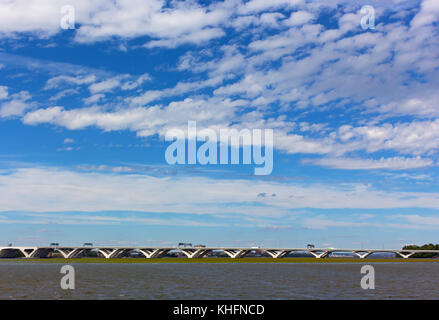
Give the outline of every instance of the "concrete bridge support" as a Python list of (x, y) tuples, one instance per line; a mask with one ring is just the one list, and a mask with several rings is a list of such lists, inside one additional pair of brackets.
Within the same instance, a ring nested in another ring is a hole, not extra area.
[(235, 259), (236, 258), (241, 258), (245, 256), (251, 250), (241, 249), (225, 249), (224, 252), (225, 253), (230, 257)]
[(145, 256), (145, 258), (159, 258), (163, 256), (171, 250), (169, 249), (163, 249), (145, 248), (141, 248), (143, 249), (138, 249), (139, 252)]
[(124, 254), (126, 252), (131, 250), (133, 249), (127, 248), (96, 248), (100, 254), (102, 254), (106, 259), (113, 258), (117, 258)]
[(122, 257), (129, 252), (133, 250), (132, 248), (120, 248), (122, 249), (118, 249), (113, 253), (112, 254), (109, 258), (120, 258)]
[(415, 252), (411, 252), (404, 254), (403, 252), (405, 251), (395, 251), (396, 254), (405, 259), (409, 258), (410, 257), (415, 254)]
[(308, 252), (314, 256), (316, 258), (324, 258), (330, 254), (332, 252), (330, 251), (322, 251), (308, 250)]
[(73, 257), (80, 255), (78, 254), (84, 250), (85, 249), (77, 248), (61, 248), (63, 249), (58, 248), (54, 248), (54, 251), (57, 252), (61, 253), (62, 257), (66, 259), (75, 258)]
[(185, 254), (188, 258), (201, 258), (203, 257), (212, 251), (213, 250), (208, 250), (200, 248), (196, 249), (188, 249), (184, 248), (186, 249), (179, 249), (180, 251), (181, 252)]
[(264, 252), (265, 252), (271, 256), (273, 258), (282, 258), (291, 251), (285, 250), (264, 250)]
[(31, 247), (33, 248), (20, 248), (19, 251), (23, 254), (25, 258), (31, 258), (33, 253), (38, 250), (37, 249), (36, 247)]
[(374, 252), (366, 251), (367, 252), (361, 251), (353, 251), (352, 253), (356, 254), (360, 259), (364, 259), (373, 253)]

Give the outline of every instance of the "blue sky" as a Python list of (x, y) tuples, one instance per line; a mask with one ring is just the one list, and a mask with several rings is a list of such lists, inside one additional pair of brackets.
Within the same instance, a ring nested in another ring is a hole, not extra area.
[[(198, 1), (120, 0), (116, 1), (0, 0), (0, 243), (43, 245), (54, 241), (66, 244), (89, 242), (100, 244), (173, 245), (180, 241), (211, 245), (303, 247), (308, 243), (330, 247), (397, 248), (409, 243), (438, 242), (439, 218), (438, 170), (439, 128), (439, 2), (432, 0), (347, 1), (263, 0)], [(254, 176), (254, 165), (170, 165), (165, 162), (166, 132), (174, 128), (185, 129), (188, 121), (197, 121), (197, 128), (223, 129), (272, 129), (274, 133), (274, 160), (272, 175)], [(60, 8), (70, 4), (75, 11), (75, 29), (66, 30), (59, 27), (64, 15)], [(363, 29), (361, 7), (369, 4), (375, 8), (375, 29)]]

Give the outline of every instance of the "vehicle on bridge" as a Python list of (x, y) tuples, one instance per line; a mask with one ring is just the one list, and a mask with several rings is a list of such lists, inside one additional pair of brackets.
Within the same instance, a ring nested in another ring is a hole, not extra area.
[(192, 247), (192, 243), (186, 243), (180, 242), (179, 244), (178, 242), (178, 247)]

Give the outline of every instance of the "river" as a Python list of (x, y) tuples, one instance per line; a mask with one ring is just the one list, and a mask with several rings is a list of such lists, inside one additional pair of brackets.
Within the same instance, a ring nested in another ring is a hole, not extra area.
[(361, 263), (219, 263), (141, 263), (137, 264), (85, 263), (72, 264), (75, 270), (75, 290), (61, 290), (60, 285), (62, 264), (33, 262), (0, 261), (0, 299), (439, 299), (439, 264), (434, 262), (384, 263), (371, 263), (375, 270), (375, 290), (365, 290), (361, 288), (360, 281), (363, 276), (360, 272)]

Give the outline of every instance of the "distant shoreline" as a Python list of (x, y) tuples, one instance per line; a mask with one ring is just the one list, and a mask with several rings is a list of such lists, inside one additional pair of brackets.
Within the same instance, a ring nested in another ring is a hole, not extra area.
[(33, 259), (0, 259), (0, 262), (47, 263), (60, 263), (64, 264), (79, 263), (120, 263), (124, 264), (155, 263), (360, 263), (364, 264), (373, 263), (398, 263), (435, 262), (439, 262), (439, 259), (423, 258), (400, 259), (398, 258), (367, 259), (351, 258), (324, 258), (320, 259), (312, 258), (293, 258), (280, 258), (276, 259), (272, 258), (242, 258), (238, 259), (224, 258), (202, 258), (198, 259), (178, 258), (160, 258), (154, 259), (132, 258), (116, 258), (112, 259), (98, 258), (77, 258), (71, 259), (55, 258)]

